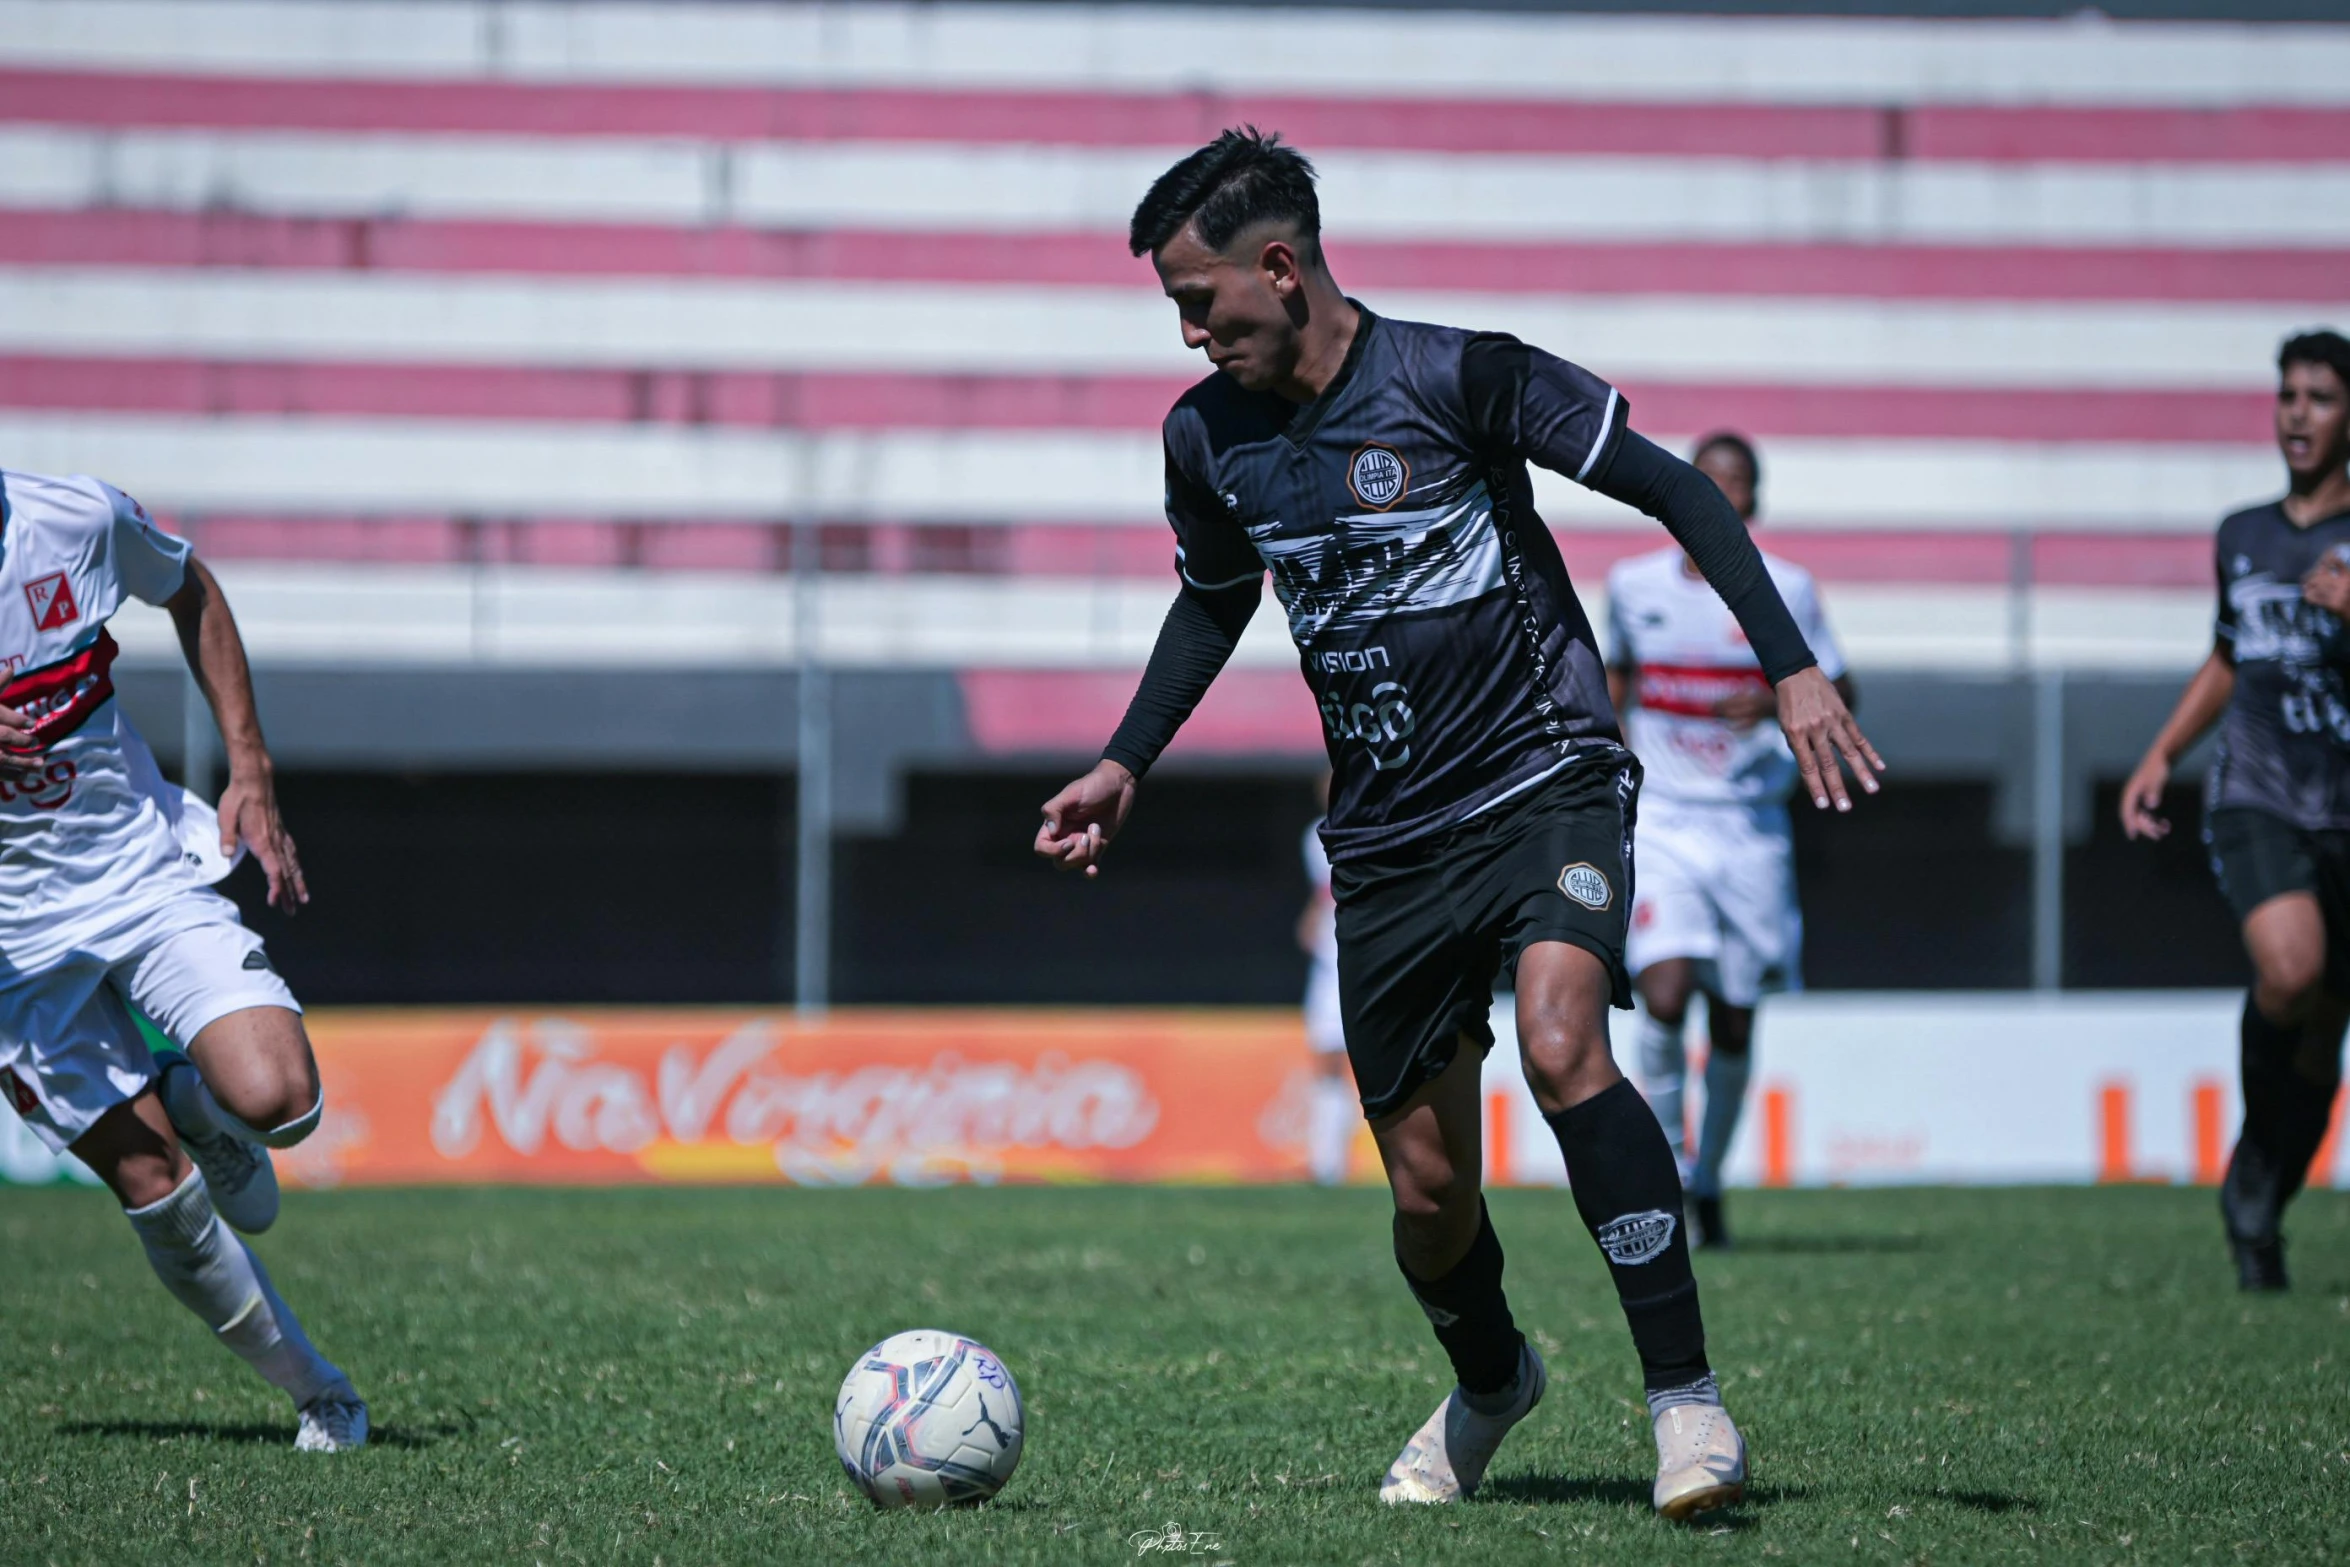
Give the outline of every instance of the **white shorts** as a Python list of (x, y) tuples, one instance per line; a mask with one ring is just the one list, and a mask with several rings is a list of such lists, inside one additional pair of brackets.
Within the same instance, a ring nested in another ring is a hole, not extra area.
[(201, 887), (175, 890), (97, 940), (85, 943), (62, 962), (34, 973), (0, 977), (0, 1093), (48, 1147), (61, 1153), (107, 1111), (144, 1091), (155, 1076), (152, 1057), (128, 1009), (134, 1007), (183, 1049), (205, 1026), (232, 1012), (263, 1005), (301, 1011), (287, 986), (266, 962), (260, 937), (243, 926), (233, 903)]
[(1312, 963), (1304, 1003), (1307, 1043), (1316, 1054), (1344, 1054), (1346, 1048), (1340, 1001), (1334, 945), (1327, 953), (1317, 952)]
[(1704, 987), (1732, 1006), (1752, 1007), (1767, 990), (1798, 989), (1802, 930), (1794, 883), (1791, 839), (1786, 808), (1689, 804), (1646, 796), (1640, 803), (1635, 839), (1635, 897), (1626, 949), (1626, 965), (1635, 976), (1653, 964), (1676, 958), (1693, 959), (1711, 970)]

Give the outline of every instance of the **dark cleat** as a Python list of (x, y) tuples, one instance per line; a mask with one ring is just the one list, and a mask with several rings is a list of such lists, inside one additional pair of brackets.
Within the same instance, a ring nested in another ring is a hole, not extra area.
[(2237, 1267), (2240, 1291), (2249, 1292), (2283, 1292), (2289, 1288), (2281, 1240), (2277, 1238), (2253, 1241), (2231, 1238), (2231, 1247)]

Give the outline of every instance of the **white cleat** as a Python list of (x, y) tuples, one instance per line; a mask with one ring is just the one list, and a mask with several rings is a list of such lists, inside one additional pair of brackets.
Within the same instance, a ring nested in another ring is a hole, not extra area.
[(1481, 1483), (1486, 1470), (1506, 1434), (1539, 1404), (1546, 1387), (1546, 1370), (1538, 1353), (1529, 1343), (1522, 1348), (1516, 1400), (1500, 1414), (1484, 1415), (1468, 1406), (1457, 1386), (1413, 1437), (1391, 1467), (1380, 1486), (1380, 1499), (1389, 1505), (1450, 1503), (1473, 1495)]
[(1747, 1473), (1745, 1441), (1724, 1409), (1717, 1405), (1683, 1405), (1666, 1409), (1655, 1417), (1654, 1431), (1660, 1460), (1653, 1496), (1656, 1512), (1676, 1522), (1743, 1501)]
[(346, 1381), (318, 1397), (299, 1411), (299, 1427), (294, 1445), (297, 1451), (333, 1453), (357, 1449), (366, 1445), (369, 1432), (369, 1407)]
[(215, 1210), (232, 1228), (246, 1234), (259, 1234), (270, 1228), (280, 1212), (280, 1191), (267, 1149), (232, 1134), (195, 1125), (193, 1116), (172, 1113), (173, 1102), (201, 1082), (197, 1068), (183, 1052), (169, 1050), (156, 1052), (159, 1097), (188, 1156), (201, 1171)]

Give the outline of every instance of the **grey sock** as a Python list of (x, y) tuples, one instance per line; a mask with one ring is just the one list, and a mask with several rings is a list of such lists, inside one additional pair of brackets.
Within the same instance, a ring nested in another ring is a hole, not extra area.
[(1652, 1419), (1670, 1408), (1688, 1406), (1705, 1406), (1720, 1407), (1723, 1402), (1715, 1375), (1709, 1373), (1691, 1382), (1674, 1387), (1651, 1390), (1646, 1395)]

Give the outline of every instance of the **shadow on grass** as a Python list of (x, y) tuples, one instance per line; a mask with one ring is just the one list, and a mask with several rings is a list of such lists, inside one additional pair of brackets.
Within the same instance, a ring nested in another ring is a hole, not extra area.
[(1708, 1255), (1785, 1255), (1890, 1254), (1922, 1252), (1930, 1248), (1924, 1237), (1909, 1235), (1867, 1236), (1834, 1236), (1766, 1235), (1740, 1238), (1721, 1252)]
[(1928, 1499), (1987, 1514), (2000, 1515), (2012, 1512), (2037, 1513), (2040, 1505), (2032, 1498), (2008, 1493), (1969, 1490), (1965, 1491), (1938, 1491), (1928, 1494)]
[[(1653, 1485), (1644, 1480), (1522, 1475), (1489, 1480), (1479, 1493), (1480, 1497), (1531, 1505), (1595, 1504), (1605, 1506), (1636, 1506), (1645, 1510), (1653, 1504)], [(1695, 1528), (1743, 1530), (1758, 1522), (1755, 1512), (1784, 1502), (1800, 1500), (1807, 1494), (1803, 1487), (1751, 1485), (1742, 1504), (1702, 1515), (1690, 1523)]]
[[(185, 1422), (120, 1420), (61, 1422), (56, 1428), (61, 1435), (115, 1437), (157, 1442), (183, 1439), (242, 1444), (291, 1446), (294, 1431), (290, 1424)], [(459, 1427), (438, 1425), (429, 1427), (390, 1426), (370, 1429), (369, 1445), (405, 1449), (423, 1449), (459, 1432)]]

